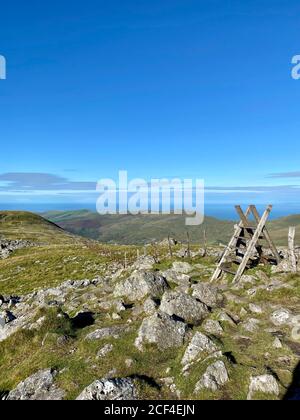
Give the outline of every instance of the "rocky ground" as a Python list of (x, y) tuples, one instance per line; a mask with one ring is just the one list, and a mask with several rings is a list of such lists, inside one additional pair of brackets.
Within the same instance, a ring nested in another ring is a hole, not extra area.
[[(80, 280), (70, 280), (49, 289), (40, 289), (24, 295), (0, 295), (0, 398), (9, 400), (70, 399), (86, 400), (117, 399), (300, 399), (299, 367), (300, 345), (300, 275), (292, 273), (286, 257), (280, 266), (259, 266), (247, 272), (238, 284), (233, 284), (230, 276), (224, 277), (214, 285), (209, 282), (222, 249), (210, 248), (207, 253), (194, 251), (190, 259), (182, 249), (171, 259), (162, 245), (151, 254), (141, 256), (127, 264), (119, 262), (106, 264), (101, 276)], [(287, 254), (283, 248), (283, 258)]]
[(29, 241), (19, 240), (1, 240), (0, 238), (0, 259), (4, 259), (9, 257), (11, 254), (17, 250), (34, 246), (34, 244)]

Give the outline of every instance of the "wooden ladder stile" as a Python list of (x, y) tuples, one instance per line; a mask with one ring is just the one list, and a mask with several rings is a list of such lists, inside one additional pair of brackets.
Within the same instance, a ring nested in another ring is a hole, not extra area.
[[(255, 255), (259, 255), (259, 261), (266, 260), (263, 255), (262, 247), (258, 241), (262, 239), (266, 240), (278, 264), (281, 260), (280, 256), (266, 228), (266, 223), (272, 210), (272, 205), (269, 205), (261, 218), (255, 206), (251, 205), (247, 209), (245, 214), (240, 206), (235, 206), (240, 219), (239, 224), (235, 226), (234, 234), (225, 250), (219, 263), (212, 277), (211, 282), (213, 282), (217, 280), (223, 272), (232, 274), (234, 277), (233, 282), (238, 283), (246, 268), (249, 268), (255, 259)], [(239, 265), (237, 271), (233, 272), (228, 266), (228, 263), (235, 263)], [(255, 220), (256, 225), (248, 220), (251, 212)], [(235, 250), (235, 257), (230, 261), (232, 262), (227, 261), (233, 252)], [(246, 232), (249, 238), (245, 236)]]
[[(239, 224), (235, 226), (235, 230), (233, 235), (228, 245), (224, 251), (224, 252), (220, 261), (212, 277), (211, 282), (213, 282), (219, 278), (222, 273), (223, 269), (222, 268), (223, 264), (225, 263), (227, 258), (236, 246), (238, 241), (237, 237), (239, 237), (240, 236), (243, 229), (243, 223), (241, 220)], [(246, 215), (249, 216), (250, 214), (250, 205), (246, 211)]]

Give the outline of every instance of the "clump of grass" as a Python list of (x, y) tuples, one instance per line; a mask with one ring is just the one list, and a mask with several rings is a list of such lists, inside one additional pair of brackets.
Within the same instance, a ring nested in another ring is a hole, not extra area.
[(73, 323), (70, 317), (64, 313), (63, 313), (61, 309), (54, 308), (44, 309), (44, 308), (39, 311), (37, 318), (43, 318), (43, 323), (40, 332), (41, 334), (46, 333), (65, 336), (70, 337), (76, 337), (76, 331)]

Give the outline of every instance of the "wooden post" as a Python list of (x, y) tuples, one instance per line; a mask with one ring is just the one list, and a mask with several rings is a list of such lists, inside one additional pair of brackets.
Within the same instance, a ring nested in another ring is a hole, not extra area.
[(290, 227), (289, 230), (288, 241), (289, 257), (292, 268), (292, 270), (295, 274), (297, 271), (297, 260), (295, 250), (295, 238), (296, 228), (294, 227)]
[(188, 258), (191, 258), (190, 241), (190, 236), (188, 230), (187, 233), (187, 252)]
[(172, 260), (173, 256), (172, 246), (171, 243), (170, 236), (169, 234), (168, 239), (169, 251), (170, 257)]
[(206, 229), (204, 229), (203, 235), (204, 249), (204, 253), (203, 257), (205, 257), (207, 253), (207, 240)]
[(127, 269), (127, 252), (125, 252), (124, 257), (124, 268)]
[(154, 256), (154, 258), (157, 264), (159, 262), (159, 258), (157, 249), (155, 241), (152, 245)]

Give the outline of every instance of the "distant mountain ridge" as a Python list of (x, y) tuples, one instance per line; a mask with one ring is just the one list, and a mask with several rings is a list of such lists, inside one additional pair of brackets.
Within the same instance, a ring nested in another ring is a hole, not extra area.
[(71, 244), (79, 241), (83, 242), (83, 239), (76, 237), (70, 232), (65, 231), (62, 227), (58, 226), (55, 222), (48, 220), (39, 215), (30, 212), (20, 211), (0, 211), (0, 237), (10, 240), (24, 240), (36, 243), (46, 243), (54, 245), (57, 244)]
[[(180, 241), (186, 241), (188, 231), (192, 242), (202, 244), (205, 230), (208, 244), (212, 244), (227, 243), (231, 236), (233, 231), (234, 221), (227, 221), (221, 220), (211, 217), (206, 217), (204, 223), (199, 226), (187, 228), (185, 224), (185, 217), (178, 215), (140, 215), (136, 216), (128, 215), (108, 215), (102, 216), (94, 212), (87, 210), (82, 210), (78, 211), (52, 211), (42, 214), (43, 217), (72, 233), (107, 243), (130, 244), (142, 244), (161, 240), (165, 238), (169, 235)], [(293, 215), (268, 222), (268, 226), (273, 238), (277, 245), (287, 245), (287, 232), (289, 226), (296, 226), (297, 232), (296, 239), (300, 245), (300, 215)]]

